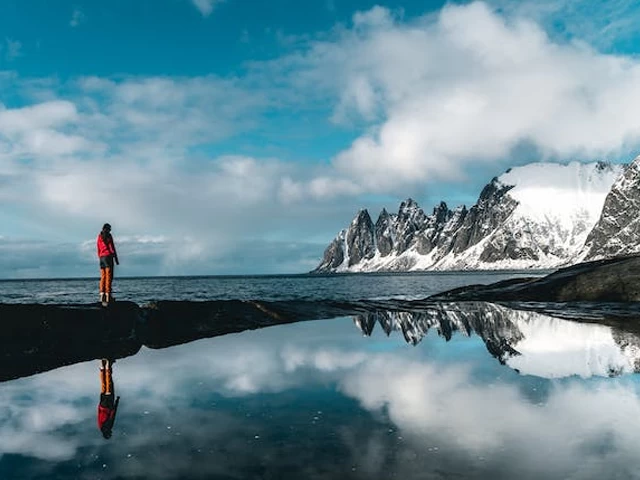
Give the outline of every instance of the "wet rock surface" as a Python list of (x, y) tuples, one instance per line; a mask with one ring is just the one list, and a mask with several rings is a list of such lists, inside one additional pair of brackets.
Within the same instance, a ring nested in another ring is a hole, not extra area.
[(3, 333), (0, 339), (0, 382), (96, 358), (121, 358), (136, 354), (142, 345), (135, 336), (135, 326), (138, 320), (140, 308), (133, 302), (120, 302), (107, 309), (94, 305), (74, 305), (0, 304), (0, 316)]
[(431, 300), (463, 301), (468, 300), (495, 301), (576, 302), (640, 302), (640, 256), (629, 256), (584, 263), (562, 269), (540, 279), (533, 278), (529, 279), (523, 278), (504, 281), (489, 285), (475, 285), (459, 288), (430, 297)]
[(117, 302), (106, 308), (93, 304), (61, 305), (17, 304), (0, 304), (0, 316), (4, 330), (0, 340), (0, 382), (46, 371), (79, 362), (102, 358), (118, 359), (136, 354), (143, 345), (150, 348), (164, 348), (197, 340), (253, 329), (305, 320), (312, 320), (354, 314), (360, 311), (357, 306), (350, 306), (329, 302), (261, 302), (231, 300), (198, 302), (186, 301), (167, 301), (155, 302), (142, 307), (132, 302)]

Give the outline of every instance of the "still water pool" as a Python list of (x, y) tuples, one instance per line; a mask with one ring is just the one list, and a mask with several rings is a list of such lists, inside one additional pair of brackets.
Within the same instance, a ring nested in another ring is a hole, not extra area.
[(499, 479), (585, 479), (640, 478), (640, 395), (637, 372), (640, 368), (640, 338), (631, 330), (594, 323), (579, 323), (490, 304), (445, 305), (429, 312), (366, 312), (359, 316), (295, 323), (217, 337), (157, 350), (144, 347), (135, 355), (117, 360), (112, 369), (115, 394), (121, 398), (110, 438), (105, 440), (97, 425), (97, 406), (100, 399), (99, 360), (81, 363), (0, 384), (0, 479), (117, 479), (121, 478), (202, 479), (385, 479), (476, 478)]

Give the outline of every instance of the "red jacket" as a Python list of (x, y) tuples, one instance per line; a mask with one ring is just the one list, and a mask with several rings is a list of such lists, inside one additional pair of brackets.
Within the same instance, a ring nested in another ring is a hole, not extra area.
[(111, 430), (113, 426), (118, 408), (120, 397), (118, 396), (115, 401), (112, 407), (103, 406), (99, 404), (98, 407), (97, 423), (100, 430), (104, 428)]
[(114, 421), (116, 412), (115, 408), (109, 408), (98, 405), (98, 427), (101, 429), (107, 421)]
[(103, 257), (112, 255), (117, 258), (117, 256), (113, 240), (113, 237), (109, 234), (106, 242), (102, 239), (102, 235), (98, 233), (97, 242), (97, 251), (98, 257)]

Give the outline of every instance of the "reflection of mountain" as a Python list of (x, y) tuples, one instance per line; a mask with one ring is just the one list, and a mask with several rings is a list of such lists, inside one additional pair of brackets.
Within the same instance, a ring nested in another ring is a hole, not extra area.
[(449, 341), (455, 331), (467, 336), (474, 333), (483, 339), (488, 351), (500, 362), (522, 373), (550, 378), (577, 375), (585, 377), (594, 376), (615, 376), (624, 373), (640, 372), (640, 336), (605, 325), (569, 321), (534, 312), (514, 310), (499, 305), (479, 302), (469, 302), (454, 304), (439, 304), (419, 312), (405, 312), (379, 311), (361, 314), (354, 317), (354, 322), (363, 333), (370, 336), (377, 322), (388, 336), (393, 331), (401, 331), (406, 341), (414, 345), (418, 344), (430, 329), (435, 329), (438, 335)]

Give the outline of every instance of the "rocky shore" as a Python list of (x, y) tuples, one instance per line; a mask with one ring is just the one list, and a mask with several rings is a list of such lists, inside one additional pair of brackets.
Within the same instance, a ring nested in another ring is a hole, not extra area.
[(640, 256), (635, 255), (583, 263), (559, 270), (543, 278), (522, 278), (504, 281), (488, 285), (475, 285), (463, 287), (432, 296), (430, 300), (463, 301), (473, 300), (477, 301), (564, 302), (640, 302)]

